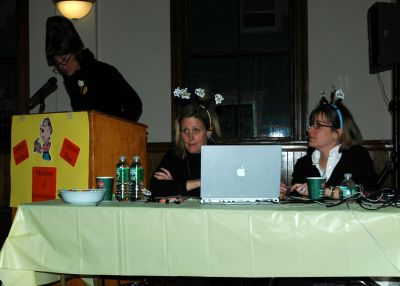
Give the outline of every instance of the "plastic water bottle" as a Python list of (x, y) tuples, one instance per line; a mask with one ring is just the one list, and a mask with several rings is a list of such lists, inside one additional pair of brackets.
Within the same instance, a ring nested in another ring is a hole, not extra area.
[(133, 161), (130, 167), (130, 197), (130, 201), (139, 201), (144, 199), (143, 191), (144, 173), (143, 166), (140, 160), (141, 160), (140, 156), (133, 156)]
[(341, 184), (340, 187), (340, 196), (341, 198), (345, 198), (354, 195), (357, 191), (357, 186), (355, 182), (353, 181), (351, 173), (345, 173), (344, 175), (344, 179)]
[(129, 166), (126, 160), (126, 156), (119, 156), (119, 161), (116, 166), (116, 199), (119, 201), (128, 201), (129, 199)]

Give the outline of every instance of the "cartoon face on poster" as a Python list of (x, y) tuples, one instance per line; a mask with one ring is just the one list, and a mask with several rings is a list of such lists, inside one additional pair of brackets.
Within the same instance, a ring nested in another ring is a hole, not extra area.
[(51, 159), (50, 148), (51, 150), (51, 136), (53, 132), (53, 130), (50, 118), (44, 118), (39, 128), (40, 132), (40, 137), (37, 138), (34, 142), (34, 152), (36, 152), (42, 154), (42, 159), (48, 161), (52, 160)]

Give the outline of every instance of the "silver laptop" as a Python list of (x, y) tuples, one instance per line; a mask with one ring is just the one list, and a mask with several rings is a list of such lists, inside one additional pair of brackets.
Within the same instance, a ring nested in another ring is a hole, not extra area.
[(214, 146), (202, 146), (201, 153), (201, 203), (245, 204), (270, 203), (279, 202), (279, 195), (281, 171), (281, 145), (216, 145)]

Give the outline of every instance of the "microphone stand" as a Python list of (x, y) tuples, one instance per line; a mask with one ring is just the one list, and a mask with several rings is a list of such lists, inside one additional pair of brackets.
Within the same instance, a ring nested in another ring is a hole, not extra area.
[(384, 182), (387, 176), (391, 173), (392, 175), (391, 179), (392, 187), (396, 193), (399, 191), (400, 174), (399, 173), (399, 163), (400, 141), (400, 112), (399, 114), (400, 106), (400, 64), (394, 64), (392, 70), (392, 99), (389, 105), (389, 110), (392, 115), (392, 150), (390, 160), (391, 161), (387, 162), (385, 167), (381, 173), (378, 178), (378, 188), (380, 188)]
[(37, 113), (42, 114), (44, 112), (46, 104), (45, 106), (45, 102), (44, 99), (42, 99), (39, 104), (39, 112)]
[(56, 90), (57, 90), (57, 79), (54, 77), (52, 77), (30, 98), (28, 103), (29, 109), (30, 110), (34, 109), (38, 104), (39, 106), (39, 113), (43, 113), (45, 109), (45, 98), (47, 98), (50, 94)]

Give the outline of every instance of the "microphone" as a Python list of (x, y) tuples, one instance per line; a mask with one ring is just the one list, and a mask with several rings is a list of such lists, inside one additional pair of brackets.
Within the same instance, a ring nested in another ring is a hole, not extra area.
[(37, 105), (43, 102), (46, 97), (48, 96), (57, 89), (57, 80), (55, 77), (51, 77), (29, 100), (29, 109), (31, 110)]

